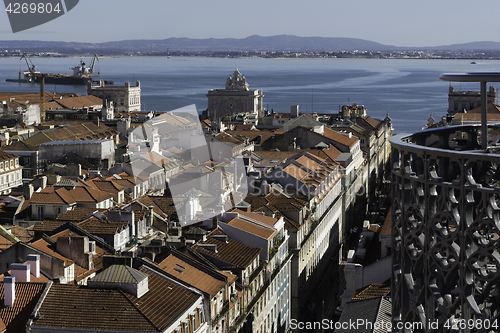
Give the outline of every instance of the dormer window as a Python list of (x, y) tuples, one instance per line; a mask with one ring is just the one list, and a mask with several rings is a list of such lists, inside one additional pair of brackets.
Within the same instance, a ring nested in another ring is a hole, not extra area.
[(4, 171), (4, 163), (2, 162), (0, 162), (0, 171)]
[(14, 166), (14, 161), (12, 160), (10, 160), (10, 168), (13, 168)]
[(89, 241), (89, 252), (93, 254), (97, 253), (96, 252), (96, 242), (94, 241)]

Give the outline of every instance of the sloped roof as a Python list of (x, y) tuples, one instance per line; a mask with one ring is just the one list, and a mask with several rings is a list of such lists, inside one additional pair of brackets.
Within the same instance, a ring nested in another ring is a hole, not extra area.
[(110, 193), (116, 193), (120, 191), (124, 190), (124, 187), (118, 184), (113, 180), (93, 179), (86, 182), (94, 188), (98, 190)]
[(174, 254), (171, 254), (158, 264), (158, 267), (173, 276), (189, 284), (213, 297), (225, 286), (225, 281), (224, 281), (213, 276), (191, 265)]
[(235, 218), (228, 222), (227, 224), (234, 227), (252, 234), (265, 239), (270, 240), (277, 234), (277, 231), (273, 229), (263, 227), (251, 222), (246, 221), (238, 218)]
[(136, 284), (148, 278), (148, 274), (145, 273), (125, 265), (112, 265), (101, 272), (92, 279), (93, 282), (113, 283)]
[(26, 324), (30, 317), (33, 310), (42, 294), (45, 287), (45, 283), (40, 283), (16, 282), (15, 289), (15, 299), (13, 307), (5, 307), (3, 301), (4, 297), (4, 284), (3, 281), (0, 285), (0, 298), (3, 302), (0, 302), (0, 330), (6, 327), (6, 333), (11, 333), (26, 332)]
[(18, 157), (18, 155), (12, 154), (2, 150), (0, 150), (0, 161), (8, 160), (13, 159)]
[(3, 226), (6, 230), (7, 228), (9, 232), (15, 236), (20, 240), (24, 242), (29, 242), (34, 237), (34, 233), (33, 228), (25, 228), (20, 226), (14, 225)]
[(55, 204), (60, 204), (71, 205), (76, 203), (75, 199), (72, 196), (66, 188), (61, 188), (56, 190), (52, 187), (48, 187), (38, 193), (34, 193), (31, 199), (31, 203)]
[(40, 239), (34, 242), (30, 243), (31, 246), (46, 253), (63, 261), (64, 262), (64, 266), (67, 267), (75, 263), (74, 262), (74, 261), (60, 254), (54, 250), (52, 248), (52, 244), (47, 241), (46, 239), (42, 238), (40, 238)]
[(355, 145), (358, 140), (359, 139), (354, 136), (350, 138), (342, 134), (332, 130), (328, 128), (325, 128), (324, 131), (323, 136), (324, 136), (332, 140), (350, 148)]
[(301, 114), (298, 118), (294, 118), (291, 120), (284, 124), (284, 126), (289, 127), (300, 127), (298, 126), (305, 127), (313, 127), (324, 126), (324, 124), (320, 122), (305, 114)]
[(391, 291), (391, 287), (390, 283), (385, 283), (383, 284), (371, 284), (365, 287), (355, 291), (354, 296), (353, 294), (352, 300), (357, 300), (368, 299), (385, 296)]
[(101, 123), (99, 125), (89, 122), (79, 123), (48, 130), (38, 132), (24, 140), (30, 144), (39, 144), (52, 141), (67, 141), (90, 140), (99, 140), (112, 137), (118, 134), (117, 131)]
[[(220, 229), (216, 229), (207, 235), (206, 241), (201, 240), (192, 246), (192, 248), (201, 253), (218, 259), (233, 265), (244, 268), (250, 265), (255, 258), (260, 254), (261, 250), (260, 248), (254, 248), (227, 237), (227, 243), (216, 237), (217, 235), (226, 236)], [(203, 244), (213, 244), (217, 246), (217, 253), (199, 245)]]
[(9, 145), (1, 147), (0, 149), (4, 151), (38, 151), (38, 147), (34, 146), (22, 141), (17, 141), (13, 142)]
[(241, 215), (245, 217), (272, 227), (277, 223), (278, 219), (270, 216), (266, 216), (266, 215), (254, 212), (248, 212), (238, 209), (234, 209), (233, 212), (236, 212)]
[(76, 109), (95, 106), (102, 106), (103, 102), (101, 98), (91, 95), (87, 96), (80, 96), (58, 99), (53, 101), (61, 106), (60, 107), (71, 109), (75, 108)]
[(173, 215), (176, 211), (173, 199), (171, 196), (145, 196), (137, 200), (141, 203), (147, 206), (153, 206), (153, 211), (160, 216), (169, 216)]
[(71, 190), (70, 189), (70, 193), (77, 202), (100, 202), (109, 198), (113, 197), (112, 193), (105, 192), (87, 187), (83, 186), (78, 186)]
[(127, 330), (147, 332), (158, 332), (158, 330), (151, 322), (137, 307), (135, 303), (131, 302), (121, 290), (113, 289), (96, 289), (82, 286), (59, 284), (53, 284), (40, 308), (40, 315), (34, 322), (32, 326), (50, 329), (73, 329), (97, 331), (123, 331), (124, 327), (124, 323), (127, 323)]
[(109, 220), (102, 221), (94, 217), (88, 219), (77, 224), (79, 227), (92, 234), (99, 235), (113, 235), (119, 232), (124, 228), (128, 226), (128, 221), (107, 221)]
[[(368, 322), (373, 324), (371, 329), (369, 325), (364, 325), (353, 327), (349, 325), (344, 325), (348, 328), (340, 328), (335, 330), (335, 332), (350, 333), (387, 333), (387, 328), (386, 324), (391, 323), (392, 317), (392, 310), (391, 299), (387, 297), (381, 297), (365, 300), (361, 300), (348, 302), (345, 307), (339, 320), (339, 322), (357, 322), (359, 319), (366, 323)], [(381, 324), (383, 320), (384, 325)]]

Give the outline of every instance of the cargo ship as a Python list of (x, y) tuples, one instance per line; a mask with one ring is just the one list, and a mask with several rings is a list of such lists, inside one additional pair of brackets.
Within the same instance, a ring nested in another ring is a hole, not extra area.
[[(70, 68), (73, 72), (73, 74), (63, 74), (51, 73), (43, 74), (40, 72), (35, 70), (36, 67), (26, 53), (24, 53), (20, 60), (25, 59), (28, 67), (28, 70), (19, 73), (19, 79), (7, 79), (6, 82), (31, 83), (36, 83), (40, 81), (40, 76), (44, 76), (46, 84), (82, 85), (87, 85), (92, 82), (99, 82), (99, 80), (93, 80), (93, 77), (95, 61), (99, 59), (95, 53), (94, 56), (89, 67), (81, 60), (79, 65)], [(105, 84), (114, 84), (113, 80), (104, 80)]]

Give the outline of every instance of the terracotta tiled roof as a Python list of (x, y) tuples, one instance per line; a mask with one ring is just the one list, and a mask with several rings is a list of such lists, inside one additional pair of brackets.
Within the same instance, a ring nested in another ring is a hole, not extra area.
[[(215, 258), (239, 267), (245, 268), (251, 264), (256, 257), (260, 254), (261, 250), (260, 248), (251, 247), (225, 236), (227, 237), (227, 243), (220, 238), (213, 237), (211, 236), (218, 235), (224, 236), (225, 234), (220, 230), (216, 229), (209, 234), (206, 241), (201, 240), (192, 246), (192, 248), (201, 253)], [(202, 244), (213, 244), (217, 246), (217, 252), (212, 251), (200, 245)]]
[(153, 211), (160, 216), (169, 216), (173, 215), (176, 211), (172, 197), (164, 196), (145, 196), (138, 201), (147, 206), (153, 206)]
[(66, 188), (61, 188), (56, 190), (52, 187), (48, 187), (38, 193), (34, 193), (31, 199), (31, 203), (55, 204), (60, 204), (71, 205), (76, 203), (75, 199), (72, 196)]
[(197, 298), (195, 294), (188, 291), (150, 272), (149, 270), (143, 268), (139, 271), (149, 274), (148, 281), (149, 292), (144, 295), (139, 299), (132, 295), (124, 294), (132, 303), (136, 305), (138, 309), (156, 327), (163, 330), (174, 322), (188, 307), (194, 303)]
[(216, 139), (221, 142), (233, 144), (237, 145), (244, 144), (246, 138), (239, 137), (237, 136), (233, 136), (225, 132), (221, 132), (215, 136)]
[(70, 189), (70, 194), (74, 197), (77, 202), (88, 202), (97, 203), (102, 201), (113, 197), (114, 194), (82, 186), (78, 186), (71, 190)]
[(367, 115), (365, 116), (356, 118), (356, 124), (366, 129), (366, 128), (374, 130), (377, 130), (383, 123), (383, 121), (381, 120), (375, 119)]
[(211, 298), (220, 292), (225, 286), (225, 282), (189, 264), (172, 253), (170, 255), (158, 264), (159, 268), (181, 280), (208, 294)]
[(238, 218), (234, 218), (226, 224), (250, 233), (265, 239), (270, 240), (277, 234), (277, 231), (269, 228), (262, 227), (254, 223), (243, 220)]
[(0, 299), (2, 300), (0, 303), (0, 316), (1, 320), (6, 327), (7, 328), (6, 333), (11, 333), (26, 332), (26, 325), (45, 287), (45, 283), (38, 283), (16, 282), (15, 289), (15, 299), (13, 307), (5, 307), (3, 302), (4, 298), (4, 284), (3, 281), (0, 285)]
[(38, 148), (35, 146), (29, 144), (22, 141), (16, 141), (10, 144), (11, 145), (4, 146), (1, 148), (0, 149), (4, 151), (38, 151)]
[[(102, 99), (95, 96), (90, 95), (88, 96), (84, 96), (72, 97), (60, 99), (53, 101), (58, 104), (61, 108), (74, 109), (72, 108), (78, 109), (87, 107), (100, 106), (104, 105)], [(47, 107), (46, 105), (46, 109), (48, 109)]]
[(20, 240), (24, 242), (28, 242), (34, 237), (34, 233), (33, 228), (26, 228), (18, 226), (10, 225), (8, 226), (4, 226), (9, 232), (15, 236)]
[(336, 163), (335, 161), (341, 153), (341, 151), (340, 151), (332, 145), (330, 145), (328, 149), (324, 149), (318, 150), (320, 149), (315, 149), (307, 150), (307, 152), (313, 155), (315, 155), (323, 159), (328, 160), (329, 163), (338, 165), (337, 161)]
[(11, 241), (0, 235), (0, 250), (3, 251), (9, 248), (13, 243)]
[(0, 150), (0, 161), (9, 160), (13, 159), (18, 158), (18, 155), (12, 154), (2, 150)]
[(371, 284), (366, 287), (360, 289), (355, 291), (352, 300), (361, 300), (374, 298), (378, 297), (385, 296), (390, 292), (391, 288), (390, 283), (385, 283), (383, 284)]
[(272, 227), (277, 223), (278, 219), (270, 216), (266, 216), (266, 215), (254, 212), (248, 212), (238, 209), (234, 209), (233, 211), (249, 219), (251, 219)]
[(67, 267), (75, 263), (74, 262), (74, 261), (66, 257), (65, 257), (54, 250), (52, 249), (53, 245), (43, 238), (40, 238), (40, 239), (34, 242), (30, 243), (31, 246), (61, 260), (63, 260), (65, 264), (65, 267)]
[(79, 227), (92, 234), (101, 235), (113, 235), (121, 231), (122, 229), (127, 227), (128, 223), (127, 221), (107, 221), (109, 220), (102, 221), (96, 218), (92, 217), (88, 219), (77, 224)]
[(351, 148), (351, 147), (355, 145), (358, 140), (359, 139), (354, 136), (350, 138), (344, 135), (327, 128), (325, 128), (324, 131), (323, 135), (328, 138), (343, 145)]
[(104, 180), (98, 179), (100, 180), (95, 179), (97, 180), (91, 180), (87, 182), (90, 185), (95, 189), (106, 192), (111, 193), (117, 193), (123, 190), (125, 188), (123, 187), (112, 180)]
[(128, 331), (157, 332), (158, 330), (151, 322), (123, 292), (117, 289), (97, 289), (74, 285), (53, 284), (40, 309), (40, 317), (34, 321), (33, 326), (49, 329), (74, 329), (96, 331), (123, 331), (125, 322)]
[(76, 125), (67, 126), (39, 132), (28, 138), (25, 141), (30, 144), (39, 144), (52, 141), (64, 141), (87, 140), (95, 140), (107, 138), (112, 138), (119, 133), (115, 130), (110, 128), (101, 123), (99, 126), (90, 122), (86, 122), (84, 123), (79, 123)]
[(62, 221), (68, 221), (79, 222), (83, 220), (88, 217), (96, 211), (106, 216), (108, 215), (109, 209), (97, 209), (93, 208), (75, 207), (73, 210), (69, 211), (64, 214), (59, 214), (57, 218), (57, 220)]

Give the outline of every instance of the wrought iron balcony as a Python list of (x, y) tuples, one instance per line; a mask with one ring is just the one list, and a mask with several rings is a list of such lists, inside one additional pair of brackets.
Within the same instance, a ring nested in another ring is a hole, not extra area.
[[(399, 135), (391, 138), (392, 154), (392, 183), (393, 203), (392, 230), (393, 264), (392, 281), (393, 321), (426, 323), (438, 321), (441, 328), (449, 320), (461, 319), (482, 322), (500, 322), (500, 298), (498, 292), (500, 285), (500, 143), (500, 126), (487, 126), (488, 145), (484, 144), (483, 126), (472, 126), (441, 127), (409, 135)], [(428, 332), (433, 331), (428, 327), (422, 331)]]

